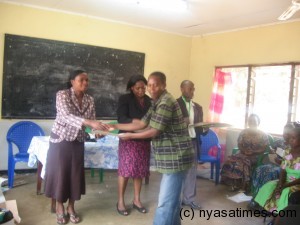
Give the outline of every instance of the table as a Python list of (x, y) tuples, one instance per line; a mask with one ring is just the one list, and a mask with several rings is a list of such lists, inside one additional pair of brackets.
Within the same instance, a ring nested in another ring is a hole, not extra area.
[[(85, 168), (91, 168), (112, 169), (118, 169), (118, 150), (119, 138), (116, 136), (107, 135), (96, 142), (85, 142), (84, 160), (84, 164)], [(47, 153), (49, 148), (49, 136), (34, 136), (32, 139), (28, 149), (29, 156), (28, 167), (34, 167), (39, 161), (42, 165), (42, 167), (39, 175), (43, 179), (45, 174), (46, 166), (45, 167), (47, 157)]]
[[(107, 135), (107, 136), (97, 140), (97, 142), (85, 142), (84, 161), (85, 168), (100, 168), (100, 182), (104, 181), (103, 180), (103, 169), (118, 169), (118, 150), (119, 138), (116, 136)], [(37, 194), (41, 194), (41, 189), (42, 179), (44, 178), (46, 167), (47, 154), (49, 147), (49, 136), (34, 136), (32, 139), (28, 149), (29, 156), (28, 167), (34, 167), (37, 163)], [(51, 207), (51, 212), (55, 211), (55, 200), (52, 200)]]

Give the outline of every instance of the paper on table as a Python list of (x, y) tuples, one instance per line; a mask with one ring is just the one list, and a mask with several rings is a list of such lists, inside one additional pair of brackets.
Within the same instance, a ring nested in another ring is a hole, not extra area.
[(228, 199), (237, 203), (248, 201), (250, 201), (252, 198), (252, 196), (248, 196), (241, 192), (241, 193), (236, 194), (236, 195), (230, 197), (228, 195), (227, 198)]

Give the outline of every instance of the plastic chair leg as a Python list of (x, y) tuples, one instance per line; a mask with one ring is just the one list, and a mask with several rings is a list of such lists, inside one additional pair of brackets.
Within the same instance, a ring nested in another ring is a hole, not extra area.
[(11, 160), (9, 161), (8, 170), (8, 186), (10, 189), (13, 188), (14, 180), (14, 176), (15, 162)]
[(216, 163), (216, 173), (215, 184), (218, 185), (219, 184), (220, 172), (220, 163), (218, 163), (220, 162)]
[(214, 174), (213, 176), (214, 172), (214, 165), (215, 167), (214, 163), (211, 163), (211, 174), (210, 178), (213, 179), (214, 178)]

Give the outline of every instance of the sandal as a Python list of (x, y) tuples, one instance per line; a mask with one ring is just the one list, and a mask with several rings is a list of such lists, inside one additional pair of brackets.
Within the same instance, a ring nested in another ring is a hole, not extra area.
[(117, 202), (116, 207), (117, 211), (120, 215), (127, 216), (129, 215), (128, 211), (126, 209), (122, 210), (121, 211), (118, 207), (118, 203)]
[(56, 214), (57, 219), (56, 217), (57, 223), (58, 224), (66, 224), (67, 223), (66, 218), (64, 214)]
[(80, 222), (80, 218), (76, 213), (72, 214), (69, 214), (68, 212), (69, 219), (71, 223), (76, 224)]
[(70, 210), (72, 212), (69, 212), (69, 206), (67, 208), (67, 216), (69, 217), (69, 221), (74, 224), (76, 224), (80, 222), (80, 218), (74, 210), (75, 209), (72, 207), (70, 208), (73, 208), (73, 210)]
[(133, 208), (137, 210), (141, 213), (147, 213), (147, 211), (145, 207), (140, 207), (135, 204), (134, 203), (133, 201), (132, 205), (133, 203)]

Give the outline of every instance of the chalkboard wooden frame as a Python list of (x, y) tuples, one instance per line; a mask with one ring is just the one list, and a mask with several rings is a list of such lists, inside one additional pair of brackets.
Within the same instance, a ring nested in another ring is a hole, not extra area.
[(55, 97), (58, 90), (65, 89), (68, 79), (70, 71), (77, 69), (83, 69), (88, 72), (89, 80), (89, 88), (88, 93), (94, 97), (96, 108), (96, 115), (98, 119), (116, 119), (117, 102), (120, 95), (125, 93), (127, 82), (132, 75), (138, 74), (143, 75), (144, 73), (145, 53), (136, 52), (102, 47), (52, 40), (15, 35), (9, 34), (5, 34), (4, 59), (2, 105), (2, 119), (51, 119), (55, 118), (56, 111), (55, 106)]

